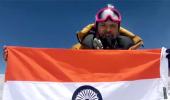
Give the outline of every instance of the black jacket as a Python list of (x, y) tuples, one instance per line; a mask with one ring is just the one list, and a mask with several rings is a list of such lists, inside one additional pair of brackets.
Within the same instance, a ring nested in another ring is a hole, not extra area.
[[(100, 39), (102, 43), (103, 47), (103, 49), (124, 49), (124, 50), (128, 49), (135, 44), (133, 42), (129, 37), (120, 35), (115, 39)], [(89, 48), (94, 49), (93, 44), (93, 39), (96, 37), (94, 33), (86, 35), (82, 41), (82, 44)]]

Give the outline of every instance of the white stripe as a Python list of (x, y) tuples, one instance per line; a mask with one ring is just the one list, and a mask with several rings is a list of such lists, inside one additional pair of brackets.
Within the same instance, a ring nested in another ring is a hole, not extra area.
[(167, 53), (166, 52), (166, 48), (163, 47), (161, 52), (160, 63), (160, 71), (161, 79), (162, 79), (165, 86), (168, 86), (168, 59), (166, 57)]
[[(166, 52), (166, 48), (163, 47), (161, 51), (160, 64), (160, 71), (161, 81), (163, 82), (161, 82), (166, 89), (167, 97), (168, 95), (168, 91), (169, 93), (168, 88), (168, 59), (166, 57), (167, 53)], [(169, 96), (168, 98), (169, 98), (170, 98)], [(170, 99), (169, 99), (167, 100), (170, 100)]]
[(86, 82), (67, 82), (62, 83), (60, 82), (41, 82), (21, 81), (9, 81), (5, 83), (3, 98), (3, 100), (72, 100), (72, 96), (75, 90), (79, 87), (85, 85), (89, 85), (94, 87), (99, 90), (103, 98), (103, 100), (163, 100), (163, 95), (162, 88), (163, 86), (159, 83), (161, 82), (160, 79), (156, 78), (158, 79), (137, 80), (135, 81), (131, 81), (111, 82)]
[(0, 100), (2, 100), (2, 93), (4, 81), (4, 74), (0, 74)]

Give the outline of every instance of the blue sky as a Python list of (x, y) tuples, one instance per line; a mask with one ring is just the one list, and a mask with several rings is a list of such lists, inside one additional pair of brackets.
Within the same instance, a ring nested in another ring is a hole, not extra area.
[(162, 46), (170, 48), (170, 12), (169, 14), (170, 6), (170, 0), (106, 0), (108, 1), (100, 0), (41, 0), (1, 0), (0, 3), (0, 54), (1, 52), (0, 59), (0, 73), (4, 73), (5, 67), (5, 63), (2, 57), (2, 49), (4, 45), (25, 46), (33, 47), (54, 48), (69, 48), (77, 42), (76, 36), (76, 32), (80, 30), (85, 26), (90, 23), (94, 22), (95, 15), (98, 10), (104, 7), (109, 3), (113, 4), (119, 10), (122, 15), (123, 20), (122, 21), (122, 26), (126, 28), (135, 33), (143, 38), (145, 45), (144, 49), (155, 48), (161, 48)]

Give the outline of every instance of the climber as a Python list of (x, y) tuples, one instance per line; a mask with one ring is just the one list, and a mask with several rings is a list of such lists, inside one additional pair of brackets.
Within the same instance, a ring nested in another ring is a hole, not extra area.
[(126, 49), (132, 50), (136, 49), (143, 45), (143, 40), (138, 36), (129, 31), (124, 28), (120, 26), (121, 22), (121, 16), (118, 10), (115, 9), (115, 7), (109, 4), (108, 6), (100, 10), (96, 15), (95, 22), (94, 24), (90, 24), (88, 25), (79, 32), (77, 33), (77, 37), (79, 41), (79, 43), (78, 43), (71, 48), (76, 49), (115, 49), (128, 50)]

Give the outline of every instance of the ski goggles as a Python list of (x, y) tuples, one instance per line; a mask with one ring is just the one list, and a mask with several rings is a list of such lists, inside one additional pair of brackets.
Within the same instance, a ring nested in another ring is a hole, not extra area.
[(121, 21), (121, 16), (119, 12), (115, 9), (113, 8), (109, 8), (107, 7), (102, 9), (97, 13), (96, 18), (96, 22), (103, 22), (109, 19), (113, 21), (114, 22), (120, 23)]

